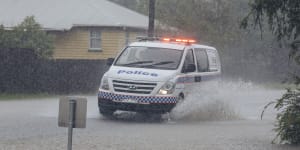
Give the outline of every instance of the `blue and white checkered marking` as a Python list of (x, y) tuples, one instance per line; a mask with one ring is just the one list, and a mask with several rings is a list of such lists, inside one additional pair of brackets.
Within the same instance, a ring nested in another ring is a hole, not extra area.
[(117, 101), (121, 101), (127, 99), (132, 99), (137, 100), (138, 103), (177, 103), (177, 97), (165, 96), (142, 96), (126, 95), (110, 93), (110, 92), (99, 91), (98, 96), (98, 97), (112, 100)]

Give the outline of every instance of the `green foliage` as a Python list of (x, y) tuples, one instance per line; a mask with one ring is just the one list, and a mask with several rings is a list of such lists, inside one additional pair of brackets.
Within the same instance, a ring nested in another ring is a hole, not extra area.
[(219, 0), (213, 0), (209, 1), (205, 0), (165, 0), (163, 1), (157, 1), (157, 19), (169, 25), (169, 26), (177, 28), (179, 31), (183, 31), (185, 33), (179, 32), (179, 35), (183, 35), (195, 37), (203, 42), (217, 46), (229, 45), (235, 41), (238, 37), (239, 32), (238, 29), (237, 19), (233, 12), (233, 1)]
[(54, 40), (53, 36), (50, 35), (43, 31), (41, 25), (39, 24), (35, 21), (33, 16), (29, 16), (31, 17), (26, 17), (22, 23), (15, 27), (6, 31), (3, 25), (0, 26), (0, 47), (2, 48), (15, 49), (33, 49), (38, 56), (44, 58), (51, 57), (53, 52), (53, 44)]
[(245, 28), (249, 25), (248, 24), (251, 15), (255, 26), (257, 25), (261, 28), (264, 22), (265, 16), (267, 19), (267, 21), (270, 27), (270, 28), (280, 41), (283, 38), (290, 38), (297, 39), (300, 33), (300, 1), (298, 0), (253, 0), (250, 4), (251, 10), (249, 14), (243, 20), (241, 24), (242, 27)]
[(275, 129), (274, 130), (278, 133), (273, 141), (273, 143), (277, 140), (279, 140), (279, 143), (300, 144), (300, 89), (293, 90), (289, 89), (288, 89), (286, 93), (279, 99), (277, 101), (271, 102), (267, 105), (265, 107), (261, 117), (263, 117), (263, 114), (266, 108), (267, 109), (271, 104), (275, 104), (274, 108), (278, 111), (281, 111), (277, 114), (276, 119), (277, 121), (275, 125)]
[(298, 64), (300, 58), (299, 53), (300, 41), (299, 37), (300, 31), (300, 0), (253, 0), (250, 4), (251, 10), (247, 16), (242, 20), (241, 25), (242, 28), (247, 28), (249, 25), (249, 21), (252, 17), (253, 27), (260, 26), (258, 27), (262, 30), (265, 20), (263, 19), (267, 19), (267, 23), (269, 24), (269, 27), (277, 38), (278, 42), (283, 42), (290, 41), (289, 45), (291, 46), (290, 57), (294, 59)]
[[(156, 36), (182, 36), (193, 37), (198, 39), (207, 44), (219, 46), (220, 47), (224, 45), (229, 45), (241, 37), (239, 37), (240, 32), (237, 21), (238, 20), (237, 16), (236, 9), (241, 2), (238, 0), (233, 0), (229, 1), (225, 0), (209, 0), (211, 1), (203, 0), (156, 0), (156, 19), (159, 23), (163, 24), (163, 29), (159, 29), (160, 25), (156, 27)], [(110, 0), (126, 7), (147, 15), (148, 13), (148, 8), (149, 0)], [(175, 28), (178, 30), (171, 30)], [(169, 26), (172, 29), (168, 29)]]
[[(251, 23), (252, 21), (254, 27), (259, 26), (260, 30), (262, 30), (266, 18), (270, 29), (277, 38), (278, 42), (286, 42), (291, 46), (290, 55), (290, 60), (292, 57), (299, 66), (300, 64), (300, 55), (299, 57), (300, 41), (299, 37), (300, 31), (300, 0), (253, 0), (250, 4), (251, 12), (241, 21), (241, 27), (246, 29), (249, 25), (249, 21), (252, 17)], [(300, 90), (298, 89), (292, 90), (288, 89), (286, 93), (281, 98), (274, 102), (269, 103), (265, 108), (262, 115), (267, 107), (272, 104), (276, 104), (274, 108), (281, 112), (279, 112), (276, 117), (277, 121), (274, 129), (277, 133), (275, 140), (279, 138), (280, 143), (300, 144)], [(300, 78), (296, 69), (295, 73), (292, 73), (293, 78), (296, 85), (300, 84)]]

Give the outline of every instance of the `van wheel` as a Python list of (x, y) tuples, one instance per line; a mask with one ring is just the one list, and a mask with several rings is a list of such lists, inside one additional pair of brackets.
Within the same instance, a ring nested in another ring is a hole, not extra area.
[(100, 114), (105, 117), (109, 118), (113, 118), (113, 113), (114, 115), (115, 110), (105, 108), (101, 107), (99, 109)]
[(184, 95), (181, 93), (178, 97), (178, 103), (182, 103), (184, 100)]

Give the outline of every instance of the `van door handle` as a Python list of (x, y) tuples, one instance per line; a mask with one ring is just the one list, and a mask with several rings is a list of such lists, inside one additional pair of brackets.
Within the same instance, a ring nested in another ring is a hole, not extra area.
[(201, 76), (195, 76), (195, 82), (201, 82)]

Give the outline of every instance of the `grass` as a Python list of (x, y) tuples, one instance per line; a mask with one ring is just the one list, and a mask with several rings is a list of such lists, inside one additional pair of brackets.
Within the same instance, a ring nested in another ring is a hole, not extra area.
[(29, 94), (16, 94), (4, 93), (0, 93), (0, 100), (18, 100), (23, 99), (21, 100), (28, 99), (37, 99), (41, 98), (41, 99), (45, 98), (49, 98), (58, 97), (58, 95), (54, 95), (46, 93)]
[(56, 94), (42, 93), (26, 94), (21, 94), (5, 93), (0, 93), (0, 101), (7, 100), (25, 100), (36, 99), (53, 98), (58, 98), (64, 96), (70, 96), (74, 95), (78, 96), (82, 96), (84, 97), (93, 95), (93, 96), (97, 95), (96, 93), (92, 93), (78, 94), (72, 94), (60, 95)]
[(279, 83), (267, 83), (262, 85), (265, 86), (263, 87), (274, 89), (285, 89), (290, 88), (293, 89), (298, 88), (300, 87), (294, 84)]

